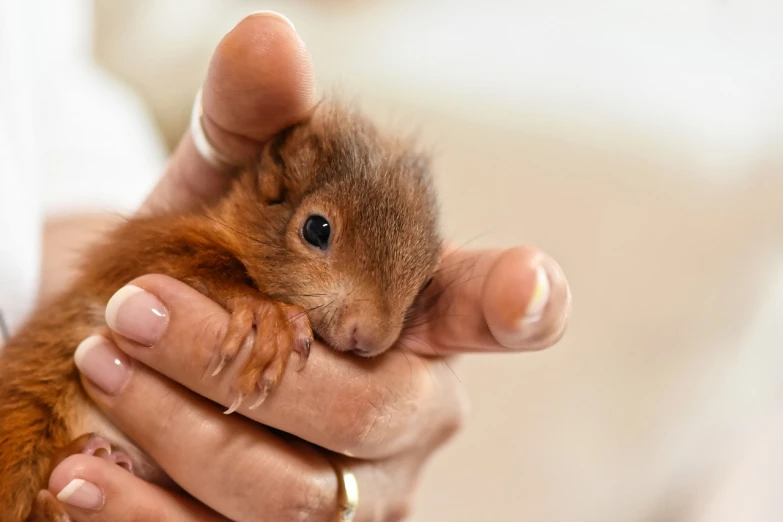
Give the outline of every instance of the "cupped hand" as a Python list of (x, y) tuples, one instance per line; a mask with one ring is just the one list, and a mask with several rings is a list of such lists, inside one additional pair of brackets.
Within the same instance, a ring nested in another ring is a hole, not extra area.
[[(273, 395), (259, 408), (227, 416), (222, 413), (231, 403), (229, 375), (213, 378), (206, 370), (228, 325), (228, 314), (218, 305), (182, 283), (160, 275), (143, 276), (115, 294), (106, 311), (112, 338), (90, 338), (76, 354), (86, 391), (111, 420), (130, 437), (187, 493), (175, 492), (148, 483), (99, 458), (79, 455), (67, 458), (52, 472), (49, 487), (76, 521), (145, 520), (334, 521), (338, 512), (338, 479), (334, 464), (354, 473), (361, 493), (356, 521), (398, 520), (412, 507), (418, 475), (433, 453), (452, 437), (464, 421), (466, 398), (452, 367), (453, 356), (467, 352), (516, 352), (550, 347), (564, 334), (570, 309), (570, 295), (564, 275), (554, 260), (539, 251), (523, 248), (477, 251), (450, 248), (444, 254), (439, 271), (421, 301), (427, 304), (394, 349), (371, 361), (347, 356), (316, 343), (303, 372), (289, 371)], [(275, 15), (256, 15), (245, 19), (219, 44), (203, 88), (206, 135), (223, 154), (239, 164), (249, 160), (272, 134), (306, 114), (314, 103), (312, 71), (307, 52), (291, 26)], [(182, 208), (219, 195), (231, 178), (202, 160), (186, 133), (161, 182), (141, 211)]]

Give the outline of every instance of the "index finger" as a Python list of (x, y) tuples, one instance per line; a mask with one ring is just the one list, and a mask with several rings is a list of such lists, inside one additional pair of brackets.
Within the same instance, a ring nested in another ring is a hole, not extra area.
[[(246, 165), (271, 136), (302, 119), (315, 104), (315, 85), (313, 67), (306, 47), (287, 18), (275, 12), (259, 12), (243, 19), (220, 41), (211, 60), (203, 86), (202, 104), (204, 133), (211, 144), (233, 165)], [(198, 203), (220, 197), (232, 179), (232, 173), (216, 167), (205, 160), (197, 150), (192, 134), (188, 130), (178, 145), (161, 180), (141, 208), (142, 212), (187, 209)]]
[[(335, 452), (359, 458), (381, 458), (396, 454), (418, 445), (436, 432), (460, 422), (465, 407), (463, 391), (450, 366), (441, 361), (419, 357), (403, 350), (391, 350), (382, 356), (369, 359), (345, 356), (315, 341), (305, 367), (296, 372), (290, 364), (279, 385), (258, 409), (250, 409), (251, 401), (245, 402), (237, 409), (237, 413)], [(180, 281), (160, 275), (147, 275), (137, 279), (114, 295), (107, 306), (106, 316), (116, 345), (126, 354), (204, 397), (227, 408), (235, 399), (233, 388), (236, 373), (247, 354), (247, 348), (219, 376), (210, 376), (217, 352), (229, 326), (229, 313), (219, 305)]]

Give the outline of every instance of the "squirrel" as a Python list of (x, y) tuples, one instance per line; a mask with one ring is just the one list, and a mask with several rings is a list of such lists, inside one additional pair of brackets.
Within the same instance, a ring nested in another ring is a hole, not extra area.
[(40, 305), (0, 351), (0, 522), (49, 521), (68, 519), (45, 486), (54, 466), (70, 454), (85, 453), (106, 458), (149, 481), (165, 484), (165, 473), (110, 425), (83, 390), (73, 356), (77, 346), (84, 338), (107, 328), (104, 318), (105, 305), (117, 289), (145, 273), (159, 273), (179, 279), (220, 304), (230, 313), (230, 324), (218, 349), (213, 376), (232, 363), (246, 342), (252, 346), (232, 382), (235, 399), (227, 414), (252, 400), (251, 408), (258, 407), (280, 382), (293, 355), (303, 367), (315, 336), (336, 350), (371, 358), (388, 350), (396, 342), (419, 296), (433, 279), (441, 249), (437, 200), (428, 157), (401, 139), (382, 132), (357, 110), (330, 98), (322, 100), (303, 121), (283, 130), (268, 141), (254, 163), (237, 174), (228, 192), (218, 201), (190, 211), (129, 218), (87, 250), (78, 276), (67, 291)]

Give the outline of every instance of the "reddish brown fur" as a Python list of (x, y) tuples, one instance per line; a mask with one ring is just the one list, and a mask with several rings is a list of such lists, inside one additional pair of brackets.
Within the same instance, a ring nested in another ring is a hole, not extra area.
[[(93, 407), (82, 390), (72, 356), (79, 342), (104, 326), (103, 308), (116, 289), (145, 273), (162, 273), (186, 282), (231, 310), (234, 335), (240, 340), (264, 313), (272, 313), (269, 320), (283, 329), (294, 311), (305, 309), (316, 334), (338, 349), (349, 350), (353, 324), (358, 324), (374, 354), (387, 350), (399, 334), (406, 311), (434, 270), (440, 246), (437, 233), (436, 202), (425, 162), (406, 145), (382, 136), (367, 120), (337, 104), (321, 104), (310, 119), (279, 134), (265, 149), (257, 165), (238, 177), (230, 193), (213, 207), (185, 214), (130, 219), (88, 253), (81, 276), (67, 292), (36, 311), (0, 354), (0, 521), (19, 522), (25, 520), (39, 491), (44, 488), (56, 452), (84, 433), (74, 433), (74, 416)], [(259, 360), (243, 374), (250, 384), (237, 382), (238, 393), (245, 394), (266, 374), (267, 393), (276, 385), (293, 346), (308, 336), (309, 323), (293, 327), (290, 339), (270, 352), (268, 338), (255, 344)], [(304, 218), (314, 211), (323, 214), (333, 223), (333, 245), (327, 253), (308, 246), (299, 235)], [(221, 353), (230, 357), (230, 330)], [(143, 473), (147, 478), (160, 480), (159, 469)], [(39, 511), (50, 513), (50, 497)]]

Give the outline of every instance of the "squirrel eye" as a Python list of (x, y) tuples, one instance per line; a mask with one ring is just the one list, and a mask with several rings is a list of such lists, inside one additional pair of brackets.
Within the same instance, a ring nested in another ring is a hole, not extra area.
[(311, 215), (306, 220), (303, 226), (302, 233), (304, 239), (309, 243), (317, 248), (324, 250), (328, 247), (331, 231), (331, 227), (328, 221), (323, 217), (319, 215)]

